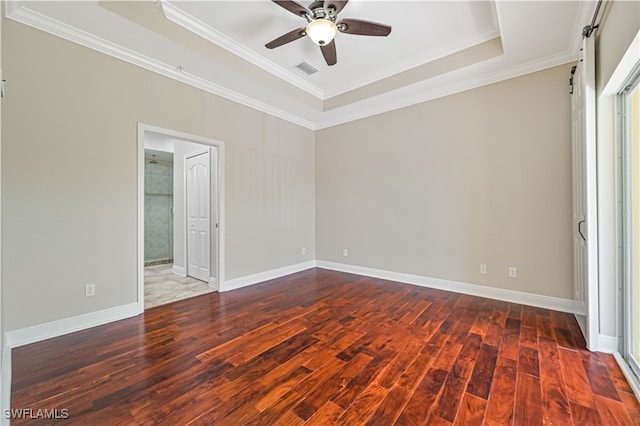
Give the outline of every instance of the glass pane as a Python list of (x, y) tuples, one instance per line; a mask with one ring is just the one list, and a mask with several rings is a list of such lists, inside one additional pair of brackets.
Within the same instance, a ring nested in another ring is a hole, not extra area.
[(144, 253), (146, 262), (171, 262), (173, 257), (173, 162), (153, 158), (145, 161), (145, 246)]

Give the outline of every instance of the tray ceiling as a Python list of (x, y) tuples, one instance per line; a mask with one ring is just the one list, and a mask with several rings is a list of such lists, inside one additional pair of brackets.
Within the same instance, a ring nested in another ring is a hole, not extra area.
[[(338, 18), (353, 18), (384, 23), (394, 27), (389, 37), (369, 37), (339, 33), (336, 37), (338, 64), (326, 66), (318, 47), (305, 37), (272, 50), (266, 49), (264, 44), (289, 31), (305, 26), (305, 21), (268, 0), (224, 1), (150, 1), (136, 1), (8, 2), (4, 8), (7, 17), (46, 31), (312, 129), (319, 129), (406, 106), (576, 60), (581, 46), (581, 29), (590, 22), (596, 1), (380, 1), (350, 0)], [(310, 76), (296, 67), (304, 62), (318, 70)], [(310, 1), (299, 1), (307, 7)]]

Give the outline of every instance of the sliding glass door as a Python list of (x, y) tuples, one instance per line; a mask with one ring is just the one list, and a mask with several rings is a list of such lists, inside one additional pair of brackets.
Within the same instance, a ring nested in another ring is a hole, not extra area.
[(623, 190), (624, 210), (623, 219), (624, 287), (623, 291), (624, 313), (623, 318), (625, 358), (636, 375), (640, 378), (640, 73), (636, 72), (633, 80), (620, 95), (623, 121)]

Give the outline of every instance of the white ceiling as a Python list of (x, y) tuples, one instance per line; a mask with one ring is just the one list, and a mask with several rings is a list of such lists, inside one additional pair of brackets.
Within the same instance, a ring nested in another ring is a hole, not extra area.
[[(189, 1), (148, 0), (137, 2), (109, 1), (56, 2), (15, 1), (4, 4), (6, 16), (146, 68), (312, 129), (323, 128), (573, 61), (577, 58), (581, 44), (581, 29), (591, 21), (596, 1), (480, 1), (476, 0), (414, 1), (384, 1), (350, 0), (337, 18), (355, 18), (392, 25), (389, 37), (369, 37), (339, 33), (336, 37), (338, 63), (331, 67), (326, 65), (318, 47), (306, 37), (272, 50), (266, 49), (264, 44), (289, 31), (305, 26), (306, 21), (269, 0)], [(320, 71), (309, 76), (295, 67), (304, 60)], [(298, 1), (307, 7), (311, 1)]]
[[(355, 18), (384, 23), (392, 26), (392, 34), (387, 37), (373, 37), (338, 34), (336, 40), (339, 62), (335, 67), (326, 65), (319, 48), (307, 36), (273, 50), (265, 49), (264, 44), (283, 34), (306, 25), (306, 21), (269, 1), (213, 2), (163, 2), (163, 7), (169, 18), (183, 24), (188, 19), (199, 22), (210, 29), (213, 41), (217, 42), (216, 38), (233, 40), (237, 51), (243, 50), (260, 61), (269, 61), (275, 63), (274, 71), (285, 75), (296, 73), (293, 78), (303, 78), (310, 91), (322, 98), (327, 98), (472, 46), (499, 36), (499, 32), (494, 1), (432, 1), (428, 2), (406, 1), (373, 1), (351, 0), (338, 16), (338, 20), (345, 18)], [(294, 66), (304, 61), (320, 70), (311, 77), (300, 73)], [(309, 6), (310, 1), (300, 1), (305, 6)]]

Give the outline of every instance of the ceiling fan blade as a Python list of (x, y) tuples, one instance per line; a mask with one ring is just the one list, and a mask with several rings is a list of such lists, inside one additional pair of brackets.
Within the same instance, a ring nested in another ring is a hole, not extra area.
[(293, 41), (303, 37), (306, 35), (305, 28), (299, 28), (289, 32), (277, 38), (270, 42), (265, 45), (268, 49), (272, 49)]
[(337, 64), (337, 55), (335, 43), (335, 40), (332, 40), (329, 44), (321, 46), (320, 47), (321, 50), (326, 62), (330, 66)]
[(388, 25), (362, 20), (354, 19), (343, 19), (336, 24), (339, 30), (344, 33), (350, 34), (372, 36), (387, 36), (390, 34), (392, 27)]
[(349, 0), (325, 0), (324, 4), (324, 8), (327, 9), (331, 8), (335, 9), (335, 14), (337, 14), (345, 7)]
[(307, 8), (301, 5), (294, 1), (290, 0), (271, 0), (275, 3), (287, 10), (298, 16), (304, 16), (312, 13)]

